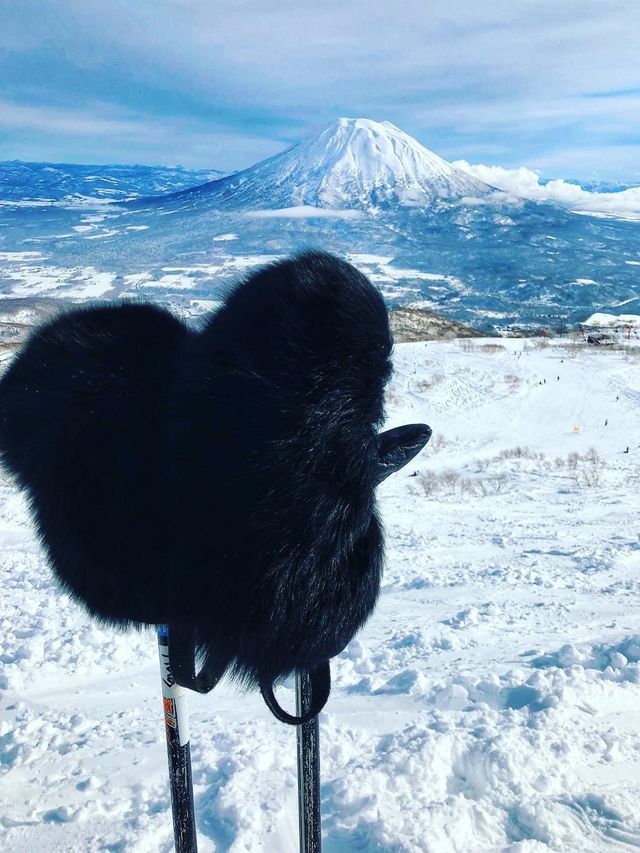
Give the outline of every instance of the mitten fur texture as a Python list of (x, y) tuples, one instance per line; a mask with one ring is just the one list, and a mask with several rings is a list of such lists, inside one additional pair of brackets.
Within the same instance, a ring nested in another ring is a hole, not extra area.
[(378, 479), (377, 430), (383, 419), (383, 390), (390, 373), (391, 338), (386, 309), (378, 291), (353, 266), (324, 253), (310, 252), (260, 270), (239, 285), (199, 331), (190, 330), (171, 314), (152, 305), (131, 303), (74, 310), (37, 330), (0, 380), (0, 449), (4, 463), (28, 493), (37, 527), (54, 571), (66, 589), (95, 616), (111, 624), (168, 624), (192, 633), (209, 667), (252, 685), (310, 668), (340, 652), (371, 613), (378, 595), (382, 562), (382, 535), (373, 492)]

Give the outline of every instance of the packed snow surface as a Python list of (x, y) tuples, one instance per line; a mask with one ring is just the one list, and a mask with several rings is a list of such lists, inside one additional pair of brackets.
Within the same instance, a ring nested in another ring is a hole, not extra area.
[[(476, 340), (398, 345), (388, 401), (388, 426), (425, 420), (434, 430), (430, 445), (408, 468), (387, 480), (378, 493), (388, 537), (387, 563), (379, 609), (364, 629), (333, 664), (334, 689), (321, 721), (323, 834), (325, 851), (439, 851), (445, 853), (633, 850), (640, 846), (640, 540), (638, 534), (640, 355), (637, 349), (600, 351), (575, 341)], [(170, 853), (172, 831), (155, 637), (149, 632), (123, 634), (97, 625), (54, 584), (30, 525), (25, 501), (6, 478), (0, 485), (0, 662), (0, 849), (17, 853), (108, 851)], [(275, 722), (257, 695), (241, 695), (224, 682), (209, 695), (190, 698), (195, 798), (201, 851), (286, 853), (297, 848), (294, 730)], [(281, 702), (293, 707), (291, 684), (280, 689)]]

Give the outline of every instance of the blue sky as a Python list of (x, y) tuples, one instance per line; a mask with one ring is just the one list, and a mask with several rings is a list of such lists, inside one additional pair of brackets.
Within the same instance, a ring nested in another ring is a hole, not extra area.
[(303, 0), (128, 0), (5, 0), (0, 5), (0, 159), (173, 164), (231, 170), (245, 167), (313, 133), (338, 116), (359, 116), (392, 122), (444, 157), (507, 167), (525, 165), (546, 175), (640, 182), (640, 0), (447, 0), (362, 0), (310, 2)]

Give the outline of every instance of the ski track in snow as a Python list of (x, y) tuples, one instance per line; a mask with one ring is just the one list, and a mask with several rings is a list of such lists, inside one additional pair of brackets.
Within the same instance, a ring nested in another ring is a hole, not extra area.
[[(388, 538), (387, 565), (379, 607), (367, 626), (333, 664), (334, 690), (321, 722), (324, 845), (326, 851), (508, 851), (512, 852), (633, 850), (640, 848), (640, 611), (640, 541), (638, 533), (640, 352), (601, 352), (573, 343), (543, 346), (533, 339), (398, 345), (388, 401), (389, 425), (425, 420), (435, 431), (427, 451), (378, 490)], [(172, 830), (155, 640), (151, 630), (124, 634), (95, 624), (55, 585), (29, 523), (26, 502), (5, 477), (0, 482), (0, 574), (0, 848), (15, 853), (41, 851), (171, 852)], [(191, 695), (192, 756), (200, 851), (289, 851), (297, 849), (294, 730), (276, 723), (256, 695), (241, 695), (225, 683), (208, 696)], [(282, 701), (292, 706), (292, 684), (280, 688)]]

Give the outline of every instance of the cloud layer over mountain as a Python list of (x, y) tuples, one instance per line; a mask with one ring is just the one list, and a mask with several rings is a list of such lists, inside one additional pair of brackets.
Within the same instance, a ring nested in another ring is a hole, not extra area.
[(574, 183), (561, 179), (552, 180), (543, 184), (538, 173), (524, 166), (513, 169), (477, 164), (471, 164), (464, 160), (457, 160), (452, 165), (485, 182), (501, 190), (510, 198), (515, 199), (520, 198), (537, 201), (544, 201), (557, 203), (576, 211), (620, 218), (640, 219), (640, 187), (635, 187), (620, 191), (612, 192), (589, 191)]

